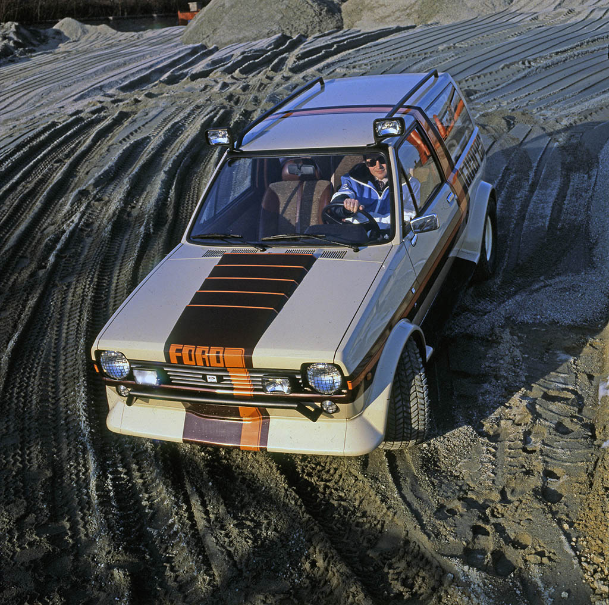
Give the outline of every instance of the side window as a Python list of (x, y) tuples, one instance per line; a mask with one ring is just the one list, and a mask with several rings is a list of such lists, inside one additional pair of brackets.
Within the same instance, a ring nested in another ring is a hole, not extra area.
[[(420, 214), (440, 186), (443, 180), (425, 135), (418, 129), (414, 129), (406, 138), (398, 151), (401, 172), (400, 179), (402, 186), (402, 195), (404, 203), (404, 213)], [(410, 206), (414, 197), (414, 206)]]
[(474, 126), (462, 99), (453, 85), (449, 84), (432, 103), (426, 111), (437, 127), (440, 134), (444, 140), (447, 148), (456, 164), (473, 133)]

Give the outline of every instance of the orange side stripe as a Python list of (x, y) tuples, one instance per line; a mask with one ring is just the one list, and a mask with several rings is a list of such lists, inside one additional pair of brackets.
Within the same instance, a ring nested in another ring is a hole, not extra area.
[[(418, 294), (422, 292), (425, 286), (428, 282), (435, 269), (440, 262), (443, 258), (445, 253), (452, 242), (462, 223), (464, 218), (464, 213), (463, 211), (460, 217), (451, 234), (447, 240), (444, 246), (431, 267), (428, 271), (425, 278), (424, 278), (419, 287)], [(418, 295), (413, 298), (412, 306), (414, 302), (418, 297)]]
[[(428, 271), (425, 277), (419, 286), (417, 293), (413, 298), (405, 310), (402, 314), (402, 318), (408, 315), (408, 314), (418, 299), (419, 295), (423, 292), (425, 286), (428, 282), (435, 269), (440, 262), (463, 221), (464, 213), (463, 213), (460, 218), (440, 253), (433, 264)], [(380, 346), (378, 351), (368, 363), (359, 375), (353, 379), (352, 384), (354, 388), (362, 382), (365, 376), (371, 369), (379, 359), (388, 337), (385, 340)]]
[[(369, 362), (358, 376), (352, 381), (352, 388), (357, 387), (361, 383), (368, 372), (372, 369), (379, 359), (384, 347), (386, 340), (382, 344), (377, 352)], [(412, 304), (407, 308), (406, 313), (412, 308)]]

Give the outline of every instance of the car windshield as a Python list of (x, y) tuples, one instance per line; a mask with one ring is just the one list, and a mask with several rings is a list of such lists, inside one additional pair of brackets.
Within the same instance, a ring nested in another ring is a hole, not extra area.
[[(258, 241), (270, 246), (284, 241), (296, 240), (305, 245), (364, 245), (388, 241), (393, 231), (393, 199), (387, 162), (382, 152), (367, 152), (363, 154), (312, 155), (300, 157), (241, 157), (228, 159), (215, 179), (205, 198), (188, 237), (195, 243), (214, 243), (249, 244)], [(361, 210), (354, 215), (349, 209), (355, 203), (348, 200), (358, 200)]]

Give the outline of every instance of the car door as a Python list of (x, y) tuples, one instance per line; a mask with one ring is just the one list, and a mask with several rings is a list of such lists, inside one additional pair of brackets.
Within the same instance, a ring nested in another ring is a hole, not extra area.
[[(456, 241), (462, 220), (462, 216), (455, 193), (445, 179), (432, 146), (423, 130), (416, 126), (404, 139), (397, 150), (401, 186), (405, 233), (404, 244), (415, 270), (418, 288), (415, 298), (415, 305), (411, 318), (416, 324), (421, 322), (450, 267), (452, 260), (449, 255)], [(426, 231), (418, 232), (422, 225), (426, 225)]]

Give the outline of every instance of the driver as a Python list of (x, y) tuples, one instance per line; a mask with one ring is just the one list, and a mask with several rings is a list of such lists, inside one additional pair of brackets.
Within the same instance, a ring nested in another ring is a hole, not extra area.
[(331, 199), (332, 203), (341, 202), (347, 210), (354, 213), (361, 209), (367, 211), (377, 218), (375, 215), (388, 215), (391, 209), (387, 173), (387, 162), (384, 154), (364, 155), (364, 162), (356, 165), (348, 174), (341, 177), (341, 186)]
[[(350, 212), (355, 213), (359, 210), (365, 210), (374, 218), (381, 228), (390, 229), (390, 222), (391, 204), (388, 180), (387, 161), (383, 153), (364, 154), (364, 162), (356, 165), (348, 174), (341, 177), (342, 185), (332, 198), (331, 203), (341, 203)], [(412, 187), (414, 178), (410, 180)], [(414, 216), (414, 206), (411, 214)]]

